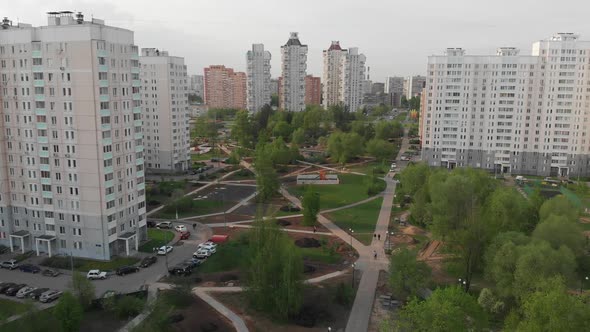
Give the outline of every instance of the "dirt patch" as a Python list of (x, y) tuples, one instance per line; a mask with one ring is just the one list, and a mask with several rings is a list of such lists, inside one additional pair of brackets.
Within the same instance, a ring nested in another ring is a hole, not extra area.
[(302, 238), (295, 241), (295, 245), (301, 248), (316, 248), (321, 247), (321, 243), (317, 239), (306, 237), (304, 238)]
[(423, 230), (420, 228), (413, 226), (409, 225), (411, 226), (402, 227), (400, 228), (404, 234), (411, 235), (411, 236), (416, 235), (426, 235), (427, 232)]
[(170, 325), (175, 331), (182, 332), (195, 332), (206, 331), (225, 332), (236, 331), (232, 323), (205, 302), (199, 298), (194, 297), (193, 303), (188, 307), (181, 310), (177, 310), (173, 313), (183, 315), (183, 320)]

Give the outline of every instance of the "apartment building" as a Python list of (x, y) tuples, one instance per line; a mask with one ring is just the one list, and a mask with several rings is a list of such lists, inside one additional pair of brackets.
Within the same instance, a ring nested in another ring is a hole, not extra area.
[(247, 91), (246, 74), (242, 72), (236, 72), (231, 68), (227, 68), (222, 65), (214, 65), (204, 69), (205, 90), (204, 95), (205, 104), (210, 108), (227, 108), (246, 109)]
[(405, 78), (403, 85), (403, 91), (404, 95), (408, 100), (414, 97), (419, 97), (425, 85), (426, 77), (418, 75), (419, 76), (409, 76)]
[(182, 57), (169, 56), (168, 52), (152, 48), (142, 48), (140, 56), (142, 88), (143, 128), (145, 152), (145, 167), (154, 172), (170, 172), (183, 171), (190, 168), (190, 140), (187, 69)]
[(316, 77), (308, 74), (305, 78), (305, 105), (321, 105), (322, 90), (322, 86), (320, 77)]
[(385, 83), (385, 93), (389, 95), (390, 104), (394, 107), (401, 107), (401, 98), (404, 92), (404, 77), (387, 77)]
[(271, 64), (270, 66), (271, 54), (269, 51), (264, 51), (264, 44), (252, 44), (252, 50), (248, 51), (246, 56), (247, 62), (247, 106), (249, 112), (257, 112), (265, 105), (270, 105), (271, 101)]
[(559, 33), (550, 38), (534, 43), (531, 55), (521, 55), (518, 49), (505, 47), (499, 49), (495, 55), (483, 56), (467, 55), (464, 49), (447, 49), (444, 55), (429, 57), (427, 81), (422, 113), (423, 159), (433, 166), (452, 167), (471, 166), (497, 172), (549, 176), (587, 176), (590, 172), (590, 139), (588, 135), (590, 123), (590, 82), (587, 78), (590, 73), (590, 42), (579, 40), (579, 36), (571, 33)]
[(115, 255), (128, 255), (137, 250), (139, 241), (147, 239), (145, 196), (139, 55), (132, 31), (106, 25), (99, 19), (85, 21), (82, 13), (48, 12), (48, 26), (35, 27), (21, 23), (14, 25), (6, 18), (0, 24), (0, 96), (2, 107), (0, 158), (0, 243), (22, 252), (30, 250), (51, 255), (60, 254), (106, 260)]
[(356, 112), (360, 107), (363, 101), (363, 87), (365, 76), (365, 68), (366, 58), (364, 55), (359, 53), (358, 48), (354, 47), (348, 49), (347, 54), (341, 59), (342, 63), (342, 73), (343, 82), (341, 95), (343, 99), (343, 104), (352, 112)]
[(305, 110), (305, 90), (306, 64), (308, 47), (300, 42), (297, 32), (292, 32), (289, 39), (285, 45), (281, 46), (282, 64), (282, 76), (279, 89), (281, 94), (279, 98), (280, 106), (283, 110), (296, 112)]
[(343, 59), (348, 53), (346, 49), (342, 49), (338, 41), (332, 41), (330, 46), (328, 49), (323, 51), (323, 92), (323, 100), (322, 104), (324, 108), (337, 105), (342, 105), (344, 100), (342, 95), (343, 91), (344, 74), (342, 66), (343, 64)]
[(204, 98), (204, 79), (203, 75), (191, 75), (190, 78), (190, 82), (189, 93), (195, 94), (197, 96), (201, 98)]

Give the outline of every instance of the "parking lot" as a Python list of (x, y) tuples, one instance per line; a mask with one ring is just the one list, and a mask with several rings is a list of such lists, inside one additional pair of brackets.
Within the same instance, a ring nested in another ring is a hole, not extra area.
[[(175, 246), (173, 250), (167, 257), (168, 265), (165, 256), (158, 256), (157, 262), (147, 268), (141, 268), (139, 272), (130, 274), (123, 276), (118, 276), (113, 273), (105, 280), (98, 280), (92, 281), (96, 289), (96, 296), (100, 296), (109, 290), (120, 292), (128, 292), (138, 290), (141, 285), (155, 282), (167, 274), (167, 266), (171, 267), (187, 259), (191, 258), (196, 249), (198, 244), (205, 242), (209, 237), (209, 233), (203, 231), (194, 233), (189, 229), (192, 233), (189, 239), (183, 240), (181, 245)], [(0, 282), (6, 282), (23, 283), (30, 286), (60, 290), (67, 290), (71, 285), (71, 272), (67, 270), (62, 270), (62, 274), (56, 277), (48, 277), (44, 276), (40, 273), (35, 274), (31, 273), (22, 272), (17, 269), (13, 270), (4, 269), (0, 269)], [(2, 255), (1, 260), (9, 259), (9, 255)]]

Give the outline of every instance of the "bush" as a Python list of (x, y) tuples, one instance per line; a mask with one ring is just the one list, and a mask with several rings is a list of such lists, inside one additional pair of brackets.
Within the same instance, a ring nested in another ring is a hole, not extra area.
[(353, 287), (349, 285), (342, 282), (337, 285), (337, 286), (335, 290), (334, 301), (339, 304), (345, 306), (349, 306), (352, 304), (354, 297), (354, 292)]
[(113, 307), (113, 311), (116, 316), (120, 318), (126, 318), (133, 317), (137, 315), (143, 311), (145, 304), (143, 300), (133, 296), (124, 296), (116, 301)]
[[(70, 257), (58, 256), (52, 256), (54, 257), (49, 257), (44, 259), (41, 263), (40, 265), (59, 269), (67, 269), (67, 270), (71, 269), (71, 261)], [(80, 268), (81, 267), (83, 263), (81, 261), (73, 259), (73, 265), (74, 269)]]
[(22, 254), (17, 255), (14, 259), (18, 262), (21, 262), (29, 258), (34, 255), (34, 251), (30, 250)]
[(170, 290), (172, 291), (167, 291), (163, 293), (163, 300), (170, 305), (179, 308), (185, 308), (191, 305), (193, 301), (193, 297), (190, 293), (179, 290)]

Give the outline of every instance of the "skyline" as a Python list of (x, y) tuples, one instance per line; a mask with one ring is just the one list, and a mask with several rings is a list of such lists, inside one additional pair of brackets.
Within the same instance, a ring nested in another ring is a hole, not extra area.
[[(427, 56), (441, 54), (448, 47), (462, 47), (469, 54), (494, 54), (497, 47), (510, 46), (521, 48), (521, 54), (530, 54), (531, 42), (549, 37), (558, 32), (573, 32), (579, 34), (582, 40), (590, 39), (590, 26), (584, 23), (584, 14), (590, 5), (570, 0), (565, 0), (559, 8), (545, 6), (547, 0), (530, 3), (518, 3), (502, 0), (494, 3), (469, 6), (471, 2), (457, 0), (441, 3), (430, 1), (426, 4), (406, 3), (395, 4), (380, 0), (374, 1), (369, 5), (362, 5), (349, 1), (324, 1), (320, 4), (307, 0), (299, 1), (295, 7), (284, 1), (269, 3), (257, 0), (247, 2), (227, 0), (211, 2), (199, 1), (190, 5), (178, 0), (148, 4), (134, 0), (118, 3), (113, 0), (76, 2), (64, 0), (53, 1), (51, 5), (39, 0), (26, 0), (0, 6), (0, 16), (6, 16), (14, 22), (30, 23), (36, 26), (47, 25), (45, 12), (60, 10), (80, 11), (88, 18), (94, 17), (104, 19), (107, 25), (134, 30), (136, 43), (141, 48), (154, 47), (185, 58), (189, 75), (203, 75), (203, 68), (212, 65), (224, 65), (239, 71), (246, 72), (246, 53), (253, 43), (263, 43), (272, 54), (271, 69), (272, 78), (280, 76), (280, 46), (285, 44), (291, 32), (299, 32), (301, 41), (309, 46), (308, 63), (308, 74), (322, 76), (322, 51), (328, 48), (332, 40), (339, 40), (343, 48), (358, 47), (367, 57), (367, 64), (373, 81), (383, 82), (387, 76), (425, 75)], [(543, 26), (539, 25), (538, 17), (543, 17)], [(286, 9), (291, 15), (282, 15)]]

